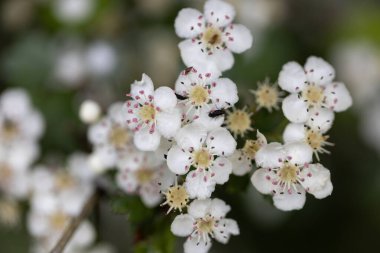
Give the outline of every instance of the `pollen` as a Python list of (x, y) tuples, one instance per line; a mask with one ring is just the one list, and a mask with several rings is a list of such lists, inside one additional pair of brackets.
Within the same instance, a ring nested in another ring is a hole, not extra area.
[(68, 189), (74, 186), (75, 185), (75, 181), (74, 178), (67, 173), (65, 172), (59, 172), (55, 180), (55, 184), (57, 189), (61, 190)]
[(7, 140), (11, 140), (15, 138), (19, 133), (19, 130), (17, 124), (10, 120), (5, 120), (1, 129), (0, 130), (0, 135), (3, 139)]
[(167, 191), (164, 194), (166, 200), (165, 202), (161, 204), (161, 206), (166, 205), (170, 206), (169, 207), (167, 214), (171, 212), (173, 210), (177, 210), (181, 212), (186, 207), (187, 207), (189, 201), (189, 197), (188, 193), (186, 189), (183, 185), (178, 185), (176, 182), (176, 185), (169, 187)]
[(329, 154), (330, 152), (324, 148), (326, 147), (324, 146), (333, 146), (334, 144), (330, 142), (327, 141), (329, 137), (328, 135), (324, 135), (320, 132), (312, 129), (308, 129), (306, 133), (306, 140), (307, 142), (313, 150), (316, 157), (319, 161), (319, 154), (325, 153)]
[(156, 110), (153, 105), (149, 104), (142, 106), (139, 111), (139, 117), (140, 117), (142, 121), (147, 122), (153, 121), (155, 118)]
[(278, 174), (281, 181), (281, 183), (282, 183), (288, 186), (292, 185), (297, 183), (298, 175), (299, 168), (297, 166), (287, 163), (285, 163), (283, 167), (279, 170)]
[(307, 102), (309, 105), (310, 106), (319, 106), (323, 104), (325, 99), (324, 92), (323, 88), (321, 86), (313, 85), (308, 85), (308, 87), (303, 90), (302, 93), (302, 97), (306, 103)]
[(278, 105), (281, 100), (281, 92), (278, 90), (277, 85), (272, 85), (269, 80), (268, 78), (263, 81), (258, 83), (258, 88), (255, 90), (250, 90), (251, 93), (254, 94), (258, 108), (259, 111), (262, 108), (266, 108), (270, 113), (274, 109), (279, 109)]
[(200, 106), (208, 103), (209, 99), (209, 94), (207, 89), (201, 85), (194, 85), (196, 86), (192, 87), (189, 93), (189, 99), (192, 104), (196, 106)]
[(222, 42), (222, 33), (220, 29), (215, 27), (214, 27), (210, 26), (212, 27), (207, 28), (202, 37), (203, 41), (209, 45), (212, 46), (220, 45)]
[(52, 227), (53, 228), (58, 231), (62, 231), (65, 227), (66, 224), (68, 220), (68, 216), (67, 216), (63, 213), (59, 211), (54, 213), (49, 217), (49, 221)]
[(253, 114), (254, 113), (247, 112), (247, 110), (245, 106), (243, 109), (239, 109), (233, 108), (232, 111), (227, 112), (226, 122), (226, 126), (233, 134), (235, 138), (238, 136), (244, 137), (244, 136), (248, 131), (252, 131), (253, 129), (251, 126), (252, 123), (251, 118)]
[(139, 183), (140, 184), (144, 184), (148, 183), (153, 179), (154, 171), (149, 169), (145, 169), (144, 168), (137, 170), (135, 173), (136, 178)]
[(243, 149), (242, 147), (242, 150), (246, 156), (250, 158), (252, 161), (255, 157), (257, 152), (261, 147), (262, 146), (260, 142), (261, 141), (249, 139), (245, 142)]
[(204, 169), (209, 168), (213, 160), (213, 156), (211, 155), (207, 149), (200, 149), (193, 154), (193, 162), (196, 166), (196, 167)]
[(128, 130), (120, 126), (113, 126), (110, 132), (108, 137), (109, 141), (115, 148), (120, 149), (124, 148), (127, 143), (128, 143), (130, 139), (130, 134), (129, 136)]

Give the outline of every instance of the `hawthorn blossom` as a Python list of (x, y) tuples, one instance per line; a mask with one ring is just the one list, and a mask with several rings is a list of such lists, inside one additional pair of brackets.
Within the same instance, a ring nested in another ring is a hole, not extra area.
[(231, 23), (235, 16), (235, 11), (232, 5), (220, 0), (209, 0), (205, 2), (203, 14), (196, 9), (188, 8), (182, 9), (178, 14), (175, 21), (175, 28), (177, 35), (185, 40), (179, 43), (179, 47), (181, 52), (181, 56), (186, 66), (202, 67), (206, 64), (212, 63), (221, 71), (225, 71), (232, 68), (234, 61), (234, 57), (232, 53), (242, 53), (251, 47), (253, 39), (249, 30), (243, 25)]
[(255, 140), (251, 139), (247, 139), (242, 149), (236, 149), (234, 153), (228, 158), (230, 161), (232, 165), (232, 172), (234, 175), (241, 176), (246, 174), (251, 171), (252, 167), (252, 161), (254, 161), (256, 154), (261, 148), (267, 144), (267, 141), (264, 135), (257, 131), (257, 137)]
[(250, 91), (255, 97), (255, 101), (257, 105), (257, 110), (260, 110), (261, 108), (265, 108), (270, 112), (275, 109), (276, 111), (279, 107), (279, 103), (281, 102), (283, 93), (282, 92), (278, 90), (277, 85), (273, 84), (272, 85), (267, 77), (263, 82), (258, 82), (258, 86), (256, 90), (250, 90)]
[(278, 82), (280, 87), (291, 94), (282, 101), (282, 106), (283, 112), (287, 119), (294, 123), (303, 123), (310, 120), (311, 115), (315, 116), (324, 117), (323, 122), (329, 121), (332, 123), (334, 112), (340, 112), (345, 110), (352, 105), (352, 99), (345, 85), (339, 82), (333, 82), (335, 75), (335, 71), (333, 67), (321, 58), (312, 56), (308, 58), (304, 67), (295, 62), (290, 62), (284, 65), (279, 75)]
[(127, 154), (120, 162), (119, 169), (116, 180), (119, 187), (129, 194), (136, 194), (140, 196), (143, 203), (148, 207), (153, 207), (159, 204), (162, 198), (161, 193), (164, 190), (174, 183), (174, 179), (175, 175), (169, 171), (164, 161), (150, 152), (144, 152), (137, 150)]
[(320, 164), (311, 164), (313, 151), (310, 146), (303, 142), (292, 142), (284, 145), (277, 143), (269, 143), (259, 150), (256, 155), (256, 164), (259, 169), (254, 172), (251, 179), (253, 185), (260, 193), (272, 195), (274, 204), (277, 208), (284, 211), (297, 210), (302, 209), (306, 200), (306, 191), (319, 199), (325, 198), (331, 194), (333, 187), (330, 178), (330, 171)]
[(253, 112), (249, 112), (245, 106), (243, 109), (237, 109), (233, 106), (232, 111), (227, 111), (227, 116), (225, 121), (227, 129), (231, 131), (234, 137), (236, 138), (239, 136), (244, 137), (245, 134), (250, 131), (253, 131), (251, 118), (253, 114)]
[(168, 87), (160, 87), (155, 90), (151, 78), (143, 73), (141, 81), (135, 81), (131, 86), (131, 93), (128, 95), (133, 99), (126, 102), (127, 111), (126, 115), (128, 127), (134, 131), (134, 143), (137, 148), (143, 151), (155, 151), (160, 145), (161, 136), (170, 139), (174, 136), (181, 125), (181, 117), (180, 110), (176, 107), (177, 103), (177, 99), (173, 90)]
[(184, 253), (207, 253), (212, 245), (212, 239), (224, 244), (228, 243), (231, 235), (239, 235), (239, 228), (235, 220), (226, 218), (226, 214), (231, 210), (230, 206), (220, 199), (213, 199), (195, 200), (188, 206), (188, 213), (177, 215), (171, 225), (171, 230), (173, 234), (183, 237), (188, 237), (184, 245)]
[(198, 120), (206, 126), (210, 123), (214, 126), (219, 126), (224, 122), (219, 119), (214, 120), (217, 122), (212, 123), (213, 119), (209, 117), (213, 112), (226, 109), (232, 107), (238, 100), (237, 88), (235, 83), (231, 80), (227, 78), (219, 78), (219, 75), (214, 72), (207, 72), (203, 73), (192, 67), (190, 67), (182, 71), (175, 84), (175, 93), (180, 97), (181, 103), (186, 105), (186, 110), (184, 113), (184, 118), (189, 119), (193, 122)]
[[(202, 199), (210, 197), (215, 188), (215, 184), (223, 184), (227, 182), (232, 171), (231, 162), (226, 158), (235, 151), (236, 146), (236, 142), (230, 133), (224, 128), (219, 127), (208, 132), (202, 126), (195, 124), (190, 124), (180, 129), (175, 138), (176, 142), (168, 152), (167, 161), (168, 166), (171, 171), (179, 175), (183, 175), (187, 174), (185, 185), (190, 198), (198, 198)], [(196, 169), (191, 170), (192, 166)]]

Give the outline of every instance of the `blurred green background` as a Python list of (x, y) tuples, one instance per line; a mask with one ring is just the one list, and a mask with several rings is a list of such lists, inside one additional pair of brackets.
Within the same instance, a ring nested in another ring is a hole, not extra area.
[[(215, 245), (210, 252), (230, 252), (235, 249), (241, 252), (378, 252), (380, 247), (380, 147), (373, 142), (380, 143), (380, 130), (367, 131), (368, 118), (376, 117), (369, 113), (379, 101), (380, 74), (380, 2), (375, 0), (370, 1), (318, 0), (230, 0), (237, 8), (236, 22), (244, 24), (251, 29), (255, 40), (253, 48), (242, 55), (236, 55), (234, 68), (224, 74), (237, 83), (242, 100), (240, 105), (253, 104), (253, 98), (246, 90), (255, 88), (258, 82), (268, 77), (275, 82), (283, 64), (293, 59), (303, 64), (309, 55), (318, 55), (335, 65), (337, 72), (337, 80), (343, 80), (351, 91), (355, 101), (352, 110), (337, 115), (334, 127), (330, 132), (331, 139), (336, 145), (331, 149), (332, 155), (324, 155), (321, 162), (331, 170), (334, 187), (333, 195), (323, 200), (316, 200), (310, 195), (303, 210), (287, 213), (276, 210), (269, 200), (258, 194), (246, 180), (238, 181), (245, 190), (238, 193), (233, 189), (219, 193), (232, 207), (231, 217), (237, 220), (241, 228), (241, 236), (232, 238), (228, 246)], [(41, 142), (42, 154), (40, 162), (53, 163), (64, 160), (67, 155), (78, 150), (90, 151), (86, 136), (86, 126), (79, 121), (77, 113), (81, 101), (88, 98), (98, 101), (106, 109), (112, 102), (124, 100), (130, 84), (144, 73), (151, 76), (156, 85), (173, 85), (182, 67), (177, 44), (181, 40), (175, 36), (173, 24), (177, 13), (181, 8), (191, 6), (202, 8), (204, 0), (90, 0), (79, 10), (61, 7), (59, 0), (2, 0), (1, 5), (1, 58), (0, 92), (9, 87), (22, 87), (29, 91), (34, 104), (44, 115), (46, 122), (46, 132)], [(99, 238), (115, 245), (119, 252), (132, 252), (132, 245), (136, 238), (125, 216), (113, 214), (106, 200), (98, 208), (98, 226), (101, 230)], [(0, 252), (28, 252), (29, 240), (24, 227), (10, 229), (0, 227)], [(270, 114), (263, 111), (254, 116), (255, 127), (265, 133), (274, 133), (272, 140), (277, 139), (286, 123), (280, 111)], [(174, 238), (169, 234), (164, 233), (154, 240), (171, 242)], [(181, 252), (181, 241), (178, 240), (175, 252)], [(136, 252), (148, 252), (144, 247), (137, 247)]]

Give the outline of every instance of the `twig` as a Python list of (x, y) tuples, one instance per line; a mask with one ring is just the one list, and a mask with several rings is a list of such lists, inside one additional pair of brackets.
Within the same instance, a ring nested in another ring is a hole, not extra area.
[(73, 217), (70, 221), (70, 222), (64, 231), (61, 237), (55, 246), (50, 252), (51, 253), (62, 253), (64, 250), (67, 244), (83, 220), (89, 215), (98, 199), (98, 194), (96, 191), (87, 201), (83, 207), (81, 212), (77, 217)]

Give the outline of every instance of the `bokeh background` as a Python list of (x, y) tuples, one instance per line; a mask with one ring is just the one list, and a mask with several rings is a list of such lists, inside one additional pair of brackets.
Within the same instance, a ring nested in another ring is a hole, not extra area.
[[(337, 115), (334, 127), (330, 133), (331, 139), (336, 145), (331, 149), (332, 155), (323, 156), (322, 163), (331, 170), (334, 187), (333, 195), (321, 201), (309, 196), (303, 210), (287, 213), (276, 210), (269, 200), (260, 195), (245, 181), (240, 182), (242, 190), (231, 187), (219, 194), (233, 207), (231, 214), (241, 225), (241, 235), (232, 239), (227, 246), (215, 245), (211, 252), (229, 252), (233, 250), (241, 252), (377, 252), (380, 247), (380, 140), (380, 89), (380, 2), (375, 0), (311, 0), (307, 1), (291, 0), (228, 0), (236, 6), (237, 14), (236, 20), (250, 28), (254, 37), (254, 47), (247, 52), (237, 56), (234, 68), (224, 74), (237, 83), (242, 100), (241, 105), (254, 103), (253, 97), (247, 92), (267, 77), (275, 82), (283, 64), (291, 60), (303, 63), (309, 55), (321, 56), (334, 65), (337, 72), (337, 80), (342, 80), (349, 88), (354, 99), (354, 106), (347, 112)], [(44, 115), (46, 123), (46, 131), (41, 143), (42, 154), (39, 162), (54, 163), (65, 160), (66, 156), (78, 150), (90, 151), (86, 136), (87, 127), (78, 118), (78, 109), (81, 102), (88, 98), (99, 102), (105, 110), (112, 102), (124, 100), (130, 84), (144, 73), (151, 76), (156, 85), (173, 85), (182, 67), (177, 44), (180, 40), (175, 34), (173, 24), (177, 13), (181, 8), (189, 6), (202, 8), (204, 1), (198, 0), (2, 0), (1, 4), (0, 77), (0, 92), (10, 87), (22, 87), (30, 93), (34, 104)], [(141, 247), (134, 250), (132, 246), (136, 239), (125, 216), (112, 213), (107, 201), (103, 201), (97, 208), (98, 225), (101, 229), (99, 239), (112, 243), (119, 252), (147, 252)], [(28, 252), (30, 240), (23, 225), (12, 229), (0, 227), (0, 252)], [(254, 116), (255, 127), (266, 133), (276, 133), (269, 139), (276, 140), (286, 124), (280, 112), (271, 113), (261, 112)], [(177, 240), (176, 252), (181, 252), (181, 240)], [(174, 240), (171, 236), (162, 236), (160, 240)]]

